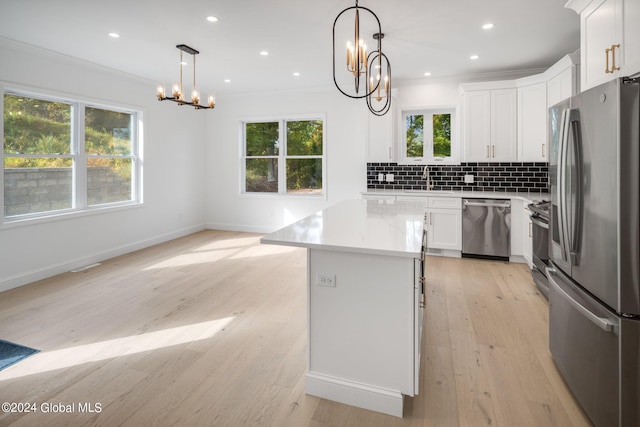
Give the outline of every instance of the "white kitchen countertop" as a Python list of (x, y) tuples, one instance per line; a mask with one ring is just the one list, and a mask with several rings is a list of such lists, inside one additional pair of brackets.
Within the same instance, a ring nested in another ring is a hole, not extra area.
[(527, 203), (545, 200), (550, 200), (551, 196), (549, 193), (523, 192), (499, 192), (487, 191), (483, 192), (477, 191), (441, 191), (437, 190), (431, 191), (416, 191), (397, 189), (368, 189), (360, 193), (364, 196), (392, 196), (405, 198), (409, 197), (418, 199), (422, 197), (450, 197), (473, 198), (500, 199), (521, 199)]
[(419, 258), (421, 253), (423, 222), (425, 212), (424, 201), (417, 197), (415, 201), (395, 200), (347, 200), (338, 203), (263, 237), (261, 243), (339, 251)]

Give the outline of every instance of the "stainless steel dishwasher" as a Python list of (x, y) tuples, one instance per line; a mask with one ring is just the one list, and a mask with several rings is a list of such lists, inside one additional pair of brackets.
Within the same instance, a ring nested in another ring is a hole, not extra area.
[(508, 260), (510, 255), (511, 202), (510, 200), (483, 199), (462, 199), (462, 256)]

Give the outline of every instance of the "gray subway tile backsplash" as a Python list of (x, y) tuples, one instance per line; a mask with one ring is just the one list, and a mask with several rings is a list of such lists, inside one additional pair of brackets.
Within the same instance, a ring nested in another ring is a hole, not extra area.
[[(475, 162), (456, 165), (429, 165), (430, 178), (433, 190), (458, 191), (526, 192), (544, 193), (549, 191), (548, 176), (548, 164), (543, 162), (476, 163)], [(426, 190), (426, 180), (422, 178), (425, 165), (400, 165), (396, 163), (367, 163), (367, 189), (403, 189)], [(378, 182), (378, 174), (394, 174), (394, 182)], [(464, 175), (473, 175), (474, 183), (464, 183)]]

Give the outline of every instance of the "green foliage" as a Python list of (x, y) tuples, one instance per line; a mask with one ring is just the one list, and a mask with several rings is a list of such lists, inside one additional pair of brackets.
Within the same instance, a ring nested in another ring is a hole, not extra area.
[(433, 114), (433, 133), (434, 153), (434, 157), (451, 157), (451, 114)]
[(245, 128), (245, 134), (246, 150), (247, 156), (277, 156), (279, 152), (279, 122), (266, 122), (264, 123), (246, 123)]
[(313, 120), (311, 121), (287, 121), (287, 155), (291, 156), (306, 155), (322, 155), (323, 143), (323, 125), (321, 120)]
[[(317, 157), (323, 155), (323, 122), (319, 120), (304, 120), (302, 121), (286, 121), (287, 156), (299, 156), (303, 158), (288, 158), (286, 162), (286, 192), (322, 192), (322, 159)], [(269, 158), (247, 158), (246, 163), (246, 192), (278, 192), (278, 158), (280, 154), (279, 147), (280, 121), (261, 123), (245, 123), (245, 138), (247, 157), (271, 157)], [(306, 156), (315, 156), (312, 158), (304, 158)]]
[[(445, 114), (434, 114), (431, 116), (427, 115), (427, 117), (432, 117), (433, 123), (433, 157), (451, 157), (451, 114)], [(425, 115), (419, 114), (417, 115), (407, 115), (405, 124), (406, 132), (406, 153), (407, 157), (423, 157), (427, 154), (424, 151), (424, 121)]]
[[(4, 168), (38, 168), (71, 167), (71, 128), (72, 106), (69, 104), (13, 95), (4, 94)], [(118, 155), (127, 156), (131, 154), (131, 114), (85, 107), (85, 153), (90, 154), (87, 163), (89, 167), (109, 167), (125, 179), (131, 180), (131, 158), (109, 159), (92, 157), (91, 155)], [(27, 154), (33, 157), (12, 157), (11, 154)], [(51, 154), (60, 157), (50, 158)]]
[(406, 135), (407, 157), (423, 157), (424, 137), (424, 115), (408, 115), (406, 118)]

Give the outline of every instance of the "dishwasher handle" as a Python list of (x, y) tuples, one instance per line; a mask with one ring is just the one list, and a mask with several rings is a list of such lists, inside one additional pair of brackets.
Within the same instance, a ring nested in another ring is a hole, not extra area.
[(467, 206), (489, 207), (493, 207), (508, 208), (511, 206), (511, 202), (509, 200), (503, 201), (496, 200), (492, 200), (484, 202), (470, 201), (463, 198), (463, 208)]

